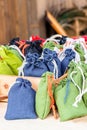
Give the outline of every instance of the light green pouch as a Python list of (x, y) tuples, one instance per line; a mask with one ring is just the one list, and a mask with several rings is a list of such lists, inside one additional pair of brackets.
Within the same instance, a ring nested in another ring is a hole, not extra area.
[(75, 50), (79, 53), (81, 61), (84, 61), (85, 59), (84, 54), (85, 56), (84, 50), (81, 49), (81, 45), (80, 44), (76, 44), (75, 46)]
[(83, 75), (82, 77), (83, 79), (82, 78), (83, 81), (83, 85), (85, 86), (82, 87), (83, 95), (83, 100), (87, 108), (87, 64), (86, 64), (83, 62), (81, 62), (79, 66), (81, 67)]
[(69, 65), (68, 74), (68, 78), (71, 78), (69, 77), (72, 72), (74, 75), (74, 82), (76, 82), (80, 87), (81, 89), (82, 85), (82, 77), (80, 69), (78, 68), (80, 65), (80, 63), (76, 63), (73, 61), (71, 61)]
[(5, 62), (6, 60), (6, 62), (9, 66), (11, 70), (14, 74), (14, 75), (18, 75), (18, 68), (22, 65), (22, 61), (11, 51), (4, 46), (0, 46), (0, 55), (2, 58), (2, 60), (3, 58)]
[[(50, 86), (49, 82), (48, 81), (48, 76), (49, 76), (53, 77), (53, 73), (49, 72), (47, 72), (43, 74), (41, 78), (41, 80), (39, 84), (38, 89), (36, 93), (36, 112), (39, 118), (43, 119), (47, 117), (50, 111), (51, 107), (51, 101), (48, 90), (48, 84)], [(54, 90), (54, 86), (52, 89), (52, 94)], [(52, 82), (52, 81), (53, 80), (49, 81)]]
[(76, 118), (81, 117), (87, 115), (87, 109), (83, 101), (82, 99), (80, 102), (79, 102), (77, 107), (74, 106), (74, 104), (75, 100), (79, 93), (77, 88), (76, 88), (72, 82), (70, 82), (70, 84), (69, 93), (66, 101), (64, 101), (64, 100), (66, 93), (66, 85), (67, 79), (64, 79), (64, 81), (63, 79), (55, 90), (55, 95), (54, 93), (55, 97), (56, 103), (60, 117), (60, 121), (65, 121)]
[(47, 48), (51, 50), (54, 50), (55, 47), (59, 49), (63, 49), (63, 45), (58, 44), (51, 41), (47, 42), (46, 42), (43, 47), (44, 49)]
[(87, 70), (85, 74), (84, 73), (85, 77), (85, 92), (86, 92), (83, 96), (83, 100), (87, 108)]
[[(80, 87), (82, 94), (83, 92), (82, 97), (84, 102), (87, 108), (87, 64), (83, 61), (79, 62), (78, 64), (74, 63), (74, 62), (70, 64), (69, 75), (73, 70), (75, 72), (76, 70), (76, 75), (74, 75), (74, 81), (77, 82), (78, 80), (78, 86)], [(73, 69), (72, 70), (72, 68), (73, 68)], [(77, 78), (76, 79), (76, 77), (77, 77)]]
[(6, 49), (10, 50), (10, 51), (16, 55), (22, 62), (24, 57), (20, 50), (16, 45), (10, 45), (12, 46), (5, 45)]
[(9, 66), (6, 62), (7, 61), (5, 61), (2, 59), (0, 59), (0, 74), (9, 75), (14, 75), (14, 74), (11, 70)]
[(56, 104), (59, 112), (61, 122), (62, 121), (64, 121), (80, 117), (87, 115), (87, 108), (84, 103), (83, 99), (81, 95), (82, 93), (81, 94), (82, 86), (82, 72), (80, 68), (80, 65), (78, 64), (76, 64), (72, 62), (70, 64), (70, 68), (68, 72), (68, 76), (67, 78), (62, 80), (59, 84), (57, 88), (56, 88), (54, 93), (55, 97)]

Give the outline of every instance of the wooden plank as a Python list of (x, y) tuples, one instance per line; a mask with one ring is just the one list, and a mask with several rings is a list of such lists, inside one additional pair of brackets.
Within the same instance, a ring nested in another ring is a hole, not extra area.
[[(59, 11), (64, 8), (72, 8), (74, 6), (78, 6), (76, 7), (81, 8), (83, 6), (87, 5), (87, 0), (55, 0), (56, 1), (51, 0), (47, 1), (47, 0), (14, 0), (0, 0), (0, 43), (8, 43), (9, 40), (14, 37), (18, 37), (18, 36), (22, 39), (27, 39), (32, 35), (41, 35), (39, 36), (44, 37), (46, 35), (44, 15), (46, 9), (52, 9), (54, 7)], [(42, 6), (41, 3), (44, 3)]]
[(16, 19), (15, 6), (15, 1), (13, 0), (14, 1), (10, 0), (7, 0), (7, 18), (6, 16), (7, 20), (7, 23), (6, 23), (8, 27), (9, 39), (9, 40), (13, 38), (14, 37), (16, 37), (16, 28), (15, 30), (16, 23)]
[[(5, 41), (6, 39), (6, 43), (7, 45), (10, 39), (10, 32), (9, 23), (10, 21), (8, 11), (8, 0), (4, 0), (4, 4), (5, 16), (5, 22), (6, 34)], [(4, 33), (5, 33), (5, 32), (4, 31)]]
[[(16, 8), (16, 13), (17, 17), (16, 15), (17, 20), (16, 31), (16, 35), (17, 33), (20, 37), (20, 38), (24, 39), (28, 39), (28, 26), (27, 13), (28, 15), (27, 8), (27, 0), (15, 0)], [(18, 34), (18, 32), (19, 32), (19, 33)]]
[(6, 30), (5, 21), (6, 23), (5, 18), (5, 8), (4, 3), (5, 1), (4, 0), (0, 0), (0, 44), (4, 44), (6, 41)]
[(40, 29), (39, 23), (37, 17), (37, 4), (36, 0), (29, 0), (28, 2), (27, 0), (27, 5), (28, 19), (28, 26), (29, 32), (29, 36), (34, 35), (39, 35), (39, 27)]

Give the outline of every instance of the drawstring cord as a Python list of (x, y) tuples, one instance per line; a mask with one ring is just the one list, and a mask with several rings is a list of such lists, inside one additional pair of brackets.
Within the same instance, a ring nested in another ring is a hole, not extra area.
[(50, 110), (51, 108), (55, 119), (58, 117), (57, 112), (56, 114), (55, 101), (53, 95), (52, 88), (53, 78), (54, 80), (53, 76), (48, 75), (48, 94), (50, 98), (51, 102), (50, 106)]
[(77, 96), (73, 105), (74, 107), (78, 107), (77, 103), (78, 105), (78, 101), (79, 103), (82, 99), (82, 97), (87, 91), (87, 87), (85, 90), (85, 78), (82, 70), (78, 65), (78, 69), (80, 70), (82, 76), (83, 82), (82, 87), (82, 91), (79, 85), (75, 83), (75, 82), (72, 77), (72, 75), (77, 73), (77, 71), (73, 71), (70, 75), (70, 77), (75, 86), (77, 87), (79, 91), (79, 95)]
[(25, 59), (25, 57), (18, 47), (15, 45), (11, 45), (8, 47), (10, 47), (17, 50), (21, 56)]
[(54, 66), (54, 72), (53, 72), (55, 76), (55, 79), (58, 78), (58, 67), (55, 60), (52, 61), (52, 62)]
[(65, 74), (58, 78), (53, 80), (53, 85), (54, 83), (56, 87), (60, 82), (62, 80), (68, 76), (68, 73), (65, 73)]
[[(17, 41), (15, 42), (19, 45), (19, 49), (22, 49), (22, 52), (24, 55), (24, 50), (29, 46), (31, 45), (24, 43), (26, 42), (18, 41), (20, 42)], [(22, 48), (22, 47), (23, 47), (24, 48)]]
[(50, 41), (55, 42), (57, 44), (59, 44), (57, 40), (52, 38), (47, 38), (49, 39), (45, 40), (44, 44), (45, 44)]
[(80, 56), (79, 53), (75, 51), (74, 46), (71, 45), (69, 46), (68, 47), (63, 49), (64, 50), (60, 52), (58, 56), (58, 57), (60, 60), (61, 62), (65, 57), (66, 56), (65, 51), (68, 49), (73, 49), (71, 50), (75, 52), (75, 58), (73, 59), (77, 64), (80, 60)]
[(22, 64), (18, 69), (18, 76), (22, 76), (20, 75), (24, 76), (23, 68), (24, 68), (27, 63), (25, 58)]

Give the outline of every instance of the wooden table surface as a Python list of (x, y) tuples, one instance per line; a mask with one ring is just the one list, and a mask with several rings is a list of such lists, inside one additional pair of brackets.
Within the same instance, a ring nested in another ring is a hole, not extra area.
[(47, 129), (52, 130), (75, 130), (73, 129), (78, 130), (87, 130), (87, 116), (80, 118), (75, 119), (63, 122), (60, 122), (60, 121), (59, 117), (58, 119), (54, 119), (54, 118), (50, 113), (49, 115), (46, 119), (42, 120), (38, 118), (36, 119), (28, 119), (12, 120), (5, 120), (4, 116), (6, 111), (7, 103), (2, 103), (1, 101), (0, 106), (0, 130), (4, 130), (8, 129), (9, 130), (49, 130)]

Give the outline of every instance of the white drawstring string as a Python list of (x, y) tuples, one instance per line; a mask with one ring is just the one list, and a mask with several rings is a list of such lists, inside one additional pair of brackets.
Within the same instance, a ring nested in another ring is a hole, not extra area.
[(25, 59), (25, 57), (20, 50), (16, 45), (12, 45), (8, 46), (10, 47), (17, 50), (21, 56)]
[(56, 34), (54, 36), (53, 34), (50, 38), (54, 39), (58, 37), (62, 38), (62, 35)]
[(58, 69), (56, 61), (55, 62), (54, 58), (52, 62), (54, 66), (54, 71), (55, 79), (58, 78)]
[(75, 52), (75, 57), (74, 62), (77, 63), (81, 61), (80, 58), (80, 57), (79, 53), (74, 50), (76, 49), (72, 50)]
[(78, 63), (80, 60), (80, 56), (78, 52), (73, 48), (76, 47), (72, 44), (70, 44), (70, 45), (64, 48), (62, 52), (60, 52), (58, 56), (61, 62), (65, 57), (66, 56), (64, 52), (65, 52), (66, 49), (72, 49), (75, 53), (75, 58), (73, 59), (75, 63)]
[(85, 63), (87, 63), (87, 50), (84, 45), (85, 44), (86, 44), (84, 39), (82, 39), (82, 42), (80, 44), (84, 52)]
[(85, 64), (87, 64), (87, 54), (84, 55), (85, 60)]
[(47, 38), (43, 44), (45, 45), (47, 42), (52, 41), (56, 43), (57, 44), (59, 44), (57, 40), (56, 39), (48, 38), (48, 40)]
[(57, 54), (57, 56), (60, 52), (60, 50), (56, 47), (54, 47), (54, 50)]
[(67, 49), (67, 47), (73, 48), (71, 47), (74, 46), (73, 43), (74, 40), (70, 38), (67, 38), (66, 42), (63, 46), (63, 49)]
[(61, 62), (65, 57), (67, 55), (65, 54), (65, 50), (63, 50), (63, 51), (59, 53), (58, 57)]
[(87, 50), (84, 45), (85, 43), (84, 42), (86, 41), (83, 41), (79, 44), (81, 45), (83, 50), (86, 55), (87, 51)]
[(25, 58), (22, 64), (18, 69), (18, 76), (24, 76), (23, 68), (24, 68), (27, 63)]
[(77, 96), (73, 105), (74, 107), (78, 107), (77, 103), (78, 105), (78, 101), (79, 103), (82, 99), (82, 97), (87, 91), (87, 87), (85, 90), (85, 78), (82, 70), (78, 65), (78, 69), (80, 70), (82, 76), (83, 82), (82, 87), (82, 91), (79, 85), (75, 83), (75, 82), (72, 77), (72, 75), (77, 73), (77, 71), (73, 71), (70, 75), (70, 77), (75, 86), (77, 87), (79, 91), (79, 95)]

